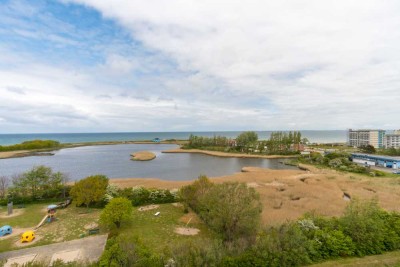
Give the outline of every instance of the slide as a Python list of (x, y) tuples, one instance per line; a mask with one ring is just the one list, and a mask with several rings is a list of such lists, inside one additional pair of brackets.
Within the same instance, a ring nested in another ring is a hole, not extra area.
[(45, 222), (49, 215), (47, 214), (46, 214), (41, 221), (35, 228), (35, 230), (39, 228), (39, 227), (43, 225), (44, 221)]

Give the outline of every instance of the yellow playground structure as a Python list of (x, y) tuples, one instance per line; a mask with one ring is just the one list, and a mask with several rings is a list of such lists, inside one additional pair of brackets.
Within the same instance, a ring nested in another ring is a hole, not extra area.
[(26, 242), (30, 242), (34, 240), (35, 236), (35, 235), (34, 231), (29, 230), (29, 231), (24, 232), (21, 236), (21, 243)]

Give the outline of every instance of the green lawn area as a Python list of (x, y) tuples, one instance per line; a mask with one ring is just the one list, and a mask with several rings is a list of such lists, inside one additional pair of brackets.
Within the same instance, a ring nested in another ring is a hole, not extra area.
[[(37, 246), (76, 239), (80, 238), (83, 235), (87, 235), (87, 230), (93, 223), (97, 225), (100, 212), (98, 209), (92, 209), (88, 212), (86, 208), (77, 208), (73, 203), (65, 209), (58, 210), (56, 214), (56, 221), (45, 224), (35, 231), (36, 237), (35, 242), (21, 246), (19, 241), (20, 235), (19, 231), (31, 230), (40, 222), (47, 213), (46, 208), (50, 203), (45, 203), (41, 204), (36, 204), (26, 205), (26, 208), (19, 209), (15, 209), (14, 213), (19, 215), (8, 218), (1, 217), (1, 225), (9, 225), (13, 227), (13, 232), (18, 234), (4, 238), (0, 238), (0, 252), (19, 249), (27, 247)], [(3, 215), (6, 211), (6, 207), (2, 207), (0, 214)]]
[[(162, 252), (166, 246), (172, 245), (185, 240), (204, 239), (209, 239), (213, 238), (213, 234), (199, 218), (193, 213), (185, 214), (183, 211), (183, 207), (170, 204), (160, 204), (159, 208), (145, 211), (139, 211), (138, 207), (134, 207), (131, 223), (126, 223), (121, 226), (120, 232), (121, 236), (125, 233), (132, 233), (138, 236), (148, 248), (155, 252)], [(188, 226), (189, 227), (200, 229), (200, 231), (197, 235), (189, 236), (181, 235), (174, 232), (175, 228), (185, 226), (187, 221), (192, 218)], [(153, 215), (157, 212), (161, 212), (159, 216)]]
[(396, 251), (392, 252), (388, 252), (381, 255), (368, 256), (361, 258), (348, 258), (336, 260), (328, 261), (319, 264), (311, 265), (313, 267), (321, 267), (344, 266), (359, 266), (367, 267), (390, 266), (400, 266), (400, 251)]

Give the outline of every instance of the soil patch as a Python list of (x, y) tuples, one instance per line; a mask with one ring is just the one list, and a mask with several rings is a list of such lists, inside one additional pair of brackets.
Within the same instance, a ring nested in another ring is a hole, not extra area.
[(21, 243), (20, 239), (19, 239), (13, 244), (17, 247), (27, 247), (39, 241), (42, 237), (42, 236), (35, 235), (35, 239), (33, 241), (29, 242), (27, 242)]
[(153, 153), (149, 151), (140, 151), (132, 154), (130, 155), (132, 156), (131, 160), (140, 161), (147, 161), (152, 160), (156, 158), (156, 155)]
[(98, 228), (99, 225), (97, 223), (93, 222), (92, 223), (86, 224), (84, 227), (84, 229), (88, 230), (91, 229)]
[(190, 236), (197, 235), (200, 231), (199, 229), (195, 228), (182, 227), (178, 227), (176, 228), (175, 229), (175, 233), (182, 235), (186, 235)]
[(18, 216), (24, 213), (26, 211), (23, 209), (13, 209), (13, 213), (9, 215), (8, 216), (7, 211), (3, 212), (0, 213), (0, 218), (9, 218)]
[(13, 228), (12, 231), (12, 233), (4, 236), (0, 237), (0, 241), (11, 238), (17, 236), (19, 236), (26, 231), (31, 230), (30, 228)]
[(143, 206), (138, 208), (138, 211), (144, 211), (151, 210), (159, 208), (159, 205), (150, 205), (146, 206)]

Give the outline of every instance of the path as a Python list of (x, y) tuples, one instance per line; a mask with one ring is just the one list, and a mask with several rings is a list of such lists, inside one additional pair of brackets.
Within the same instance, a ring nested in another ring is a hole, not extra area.
[[(35, 255), (35, 261), (50, 262), (54, 254), (72, 254), (77, 257), (79, 261), (97, 261), (100, 257), (104, 249), (107, 239), (107, 235), (96, 235), (89, 237), (75, 240), (48, 245), (29, 248), (0, 253), (0, 260), (26, 256), (31, 255)], [(70, 253), (72, 252), (78, 252), (76, 253)]]

